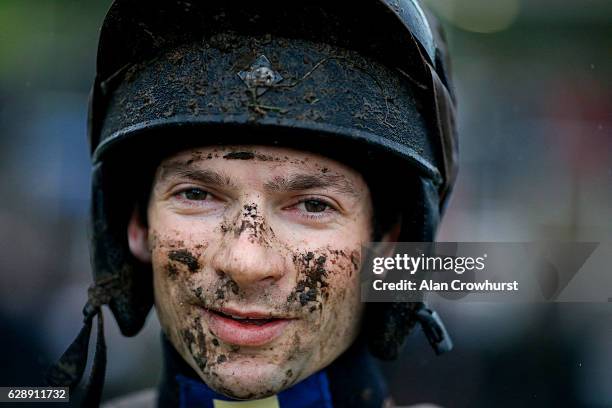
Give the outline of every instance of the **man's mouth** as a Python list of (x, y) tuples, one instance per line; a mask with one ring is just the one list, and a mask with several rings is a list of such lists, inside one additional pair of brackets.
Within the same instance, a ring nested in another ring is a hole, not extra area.
[(268, 343), (281, 335), (287, 326), (293, 319), (273, 316), (269, 313), (253, 312), (245, 312), (232, 309), (223, 309), (219, 310), (207, 309), (203, 309), (205, 319), (211, 331), (224, 342), (231, 344), (243, 346), (260, 346)]

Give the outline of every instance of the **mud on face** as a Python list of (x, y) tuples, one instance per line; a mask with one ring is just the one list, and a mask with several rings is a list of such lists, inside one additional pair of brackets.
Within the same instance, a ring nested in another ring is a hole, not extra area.
[[(359, 206), (336, 224), (312, 228), (310, 223), (293, 224), (295, 213), (267, 213), (276, 209), (266, 206), (264, 190), (255, 188), (253, 180), (262, 183), (275, 181), (282, 176), (296, 173), (319, 174), (326, 181), (338, 181), (334, 177), (344, 177), (337, 166), (324, 160), (315, 162), (300, 154), (275, 154), (272, 149), (195, 149), (173, 157), (166, 162), (193, 166), (197, 169), (214, 169), (237, 186), (227, 200), (227, 206), (214, 217), (184, 215), (162, 200), (154, 212), (149, 205), (151, 228), (163, 232), (151, 237), (155, 275), (156, 303), (164, 331), (182, 356), (210, 387), (229, 396), (245, 399), (261, 398), (280, 391), (327, 365), (351, 344), (358, 331), (361, 309), (357, 272), (361, 262), (358, 248), (368, 236), (369, 211)], [(222, 341), (209, 327), (209, 312), (225, 308), (256, 307), (291, 321), (284, 333), (264, 346), (238, 346)], [(267, 272), (260, 273), (262, 279), (252, 286), (250, 268), (256, 268), (259, 263), (239, 261), (251, 255), (261, 258), (261, 266), (280, 265), (272, 279), (268, 279)], [(258, 171), (231, 173), (241, 166), (256, 166)], [(368, 202), (368, 196), (353, 196), (354, 203)], [(350, 194), (363, 190), (351, 189)]]
[[(286, 361), (299, 361), (306, 351), (302, 339), (307, 338), (312, 332), (323, 334), (323, 329), (329, 330), (340, 325), (339, 321), (350, 317), (338, 311), (351, 291), (345, 283), (357, 272), (358, 251), (349, 249), (320, 248), (311, 250), (285, 250), (285, 254), (295, 266), (296, 282), (291, 292), (280, 300), (277, 294), (271, 293), (269, 297), (260, 299), (277, 312), (297, 315), (303, 322), (291, 337), (264, 351), (267, 361), (281, 364)], [(267, 383), (256, 389), (243, 387), (232, 378), (223, 373), (222, 366), (242, 359), (257, 358), (261, 357), (261, 351), (255, 351), (223, 343), (207, 328), (198, 314), (189, 309), (177, 325), (178, 337), (186, 354), (192, 359), (202, 376), (209, 385), (221, 393), (237, 398), (251, 399), (266, 397), (292, 385), (301, 378), (302, 368), (298, 365), (289, 364), (281, 373), (276, 384)], [(188, 302), (192, 299), (196, 303), (220, 307), (228, 301), (233, 300), (244, 301), (244, 294), (235, 282), (227, 275), (217, 275), (215, 282), (211, 287), (198, 286), (192, 279), (193, 275), (187, 264), (172, 260), (179, 270), (180, 282), (174, 281), (181, 291), (190, 291)], [(330, 349), (329, 339), (334, 336), (320, 335), (318, 339), (318, 347), (323, 350)], [(197, 252), (186, 247), (182, 249), (188, 253)], [(206, 261), (199, 261), (202, 266)]]

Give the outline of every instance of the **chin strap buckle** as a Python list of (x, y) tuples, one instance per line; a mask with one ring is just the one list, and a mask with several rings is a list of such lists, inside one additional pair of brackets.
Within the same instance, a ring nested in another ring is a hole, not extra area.
[(453, 349), (453, 343), (443, 322), (438, 313), (428, 308), (423, 304), (416, 312), (416, 316), (430, 345), (435, 351), (436, 355), (440, 355), (450, 351)]

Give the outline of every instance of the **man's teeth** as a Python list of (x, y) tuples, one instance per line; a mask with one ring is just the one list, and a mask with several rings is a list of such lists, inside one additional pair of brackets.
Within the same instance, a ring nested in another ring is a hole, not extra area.
[(232, 315), (228, 314), (223, 314), (227, 317), (240, 321), (253, 324), (260, 325), (264, 324), (272, 320), (271, 318), (265, 319), (267, 318), (261, 318), (255, 319), (251, 318)]

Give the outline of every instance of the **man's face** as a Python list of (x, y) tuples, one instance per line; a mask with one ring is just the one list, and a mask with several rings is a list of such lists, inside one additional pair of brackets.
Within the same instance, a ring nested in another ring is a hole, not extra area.
[[(140, 228), (147, 254), (138, 256), (151, 261), (154, 275), (155, 305), (163, 330), (179, 353), (210, 387), (229, 396), (246, 399), (260, 398), (279, 392), (331, 363), (353, 342), (359, 330), (363, 307), (359, 299), (360, 245), (370, 239), (372, 210), (369, 190), (359, 173), (335, 161), (317, 155), (284, 148), (252, 146), (236, 146), (224, 148), (204, 148), (187, 150), (164, 160), (156, 171), (148, 208), (148, 229), (131, 221), (130, 228)], [(133, 252), (138, 243), (132, 230), (130, 237)]]

